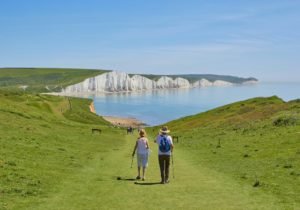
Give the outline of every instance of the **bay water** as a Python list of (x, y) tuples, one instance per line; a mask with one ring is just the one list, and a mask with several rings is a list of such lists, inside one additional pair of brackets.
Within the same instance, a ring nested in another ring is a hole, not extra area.
[(259, 84), (243, 85), (237, 85), (226, 87), (211, 87), (187, 89), (172, 89), (134, 92), (103, 94), (92, 95), (88, 97), (94, 99), (94, 104), (97, 114), (104, 116), (108, 116), (129, 117), (138, 119), (149, 125), (158, 125), (182, 117), (199, 113), (224, 105), (238, 101), (256, 97), (267, 97), (275, 95), (286, 101), (300, 98), (300, 83), (257, 83)]

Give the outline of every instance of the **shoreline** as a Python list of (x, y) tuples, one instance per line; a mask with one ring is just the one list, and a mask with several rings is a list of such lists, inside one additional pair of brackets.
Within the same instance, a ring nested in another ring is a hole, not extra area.
[(105, 120), (111, 123), (112, 125), (122, 127), (130, 127), (130, 126), (134, 128), (143, 127), (148, 125), (145, 123), (135, 118), (126, 117), (108, 116), (102, 116)]
[[(143, 127), (148, 125), (145, 123), (135, 118), (126, 117), (110, 116), (104, 116), (98, 115), (99, 116), (103, 117), (103, 119), (104, 119), (112, 124), (112, 125), (122, 127), (130, 127), (130, 126), (134, 128)], [(90, 112), (91, 112), (97, 115), (97, 113), (96, 113), (94, 105), (94, 102), (92, 102), (89, 106)]]
[(94, 113), (95, 115), (96, 113), (94, 105), (94, 102), (93, 102), (89, 105), (90, 111), (90, 112)]
[(257, 81), (257, 83), (237, 84), (233, 83), (230, 85), (212, 86), (192, 87), (177, 87), (163, 88), (145, 89), (131, 90), (111, 91), (93, 91), (73, 92), (54, 92), (44, 93), (46, 94), (58, 96), (77, 97), (82, 98), (86, 98), (91, 95), (104, 95), (119, 94), (123, 94), (140, 93), (154, 91), (159, 91), (178, 90), (188, 90), (197, 88), (201, 88), (220, 87), (227, 87), (243, 85), (254, 85), (258, 83)]
[(235, 86), (252, 85), (256, 85), (262, 82), (258, 81), (247, 81), (249, 82), (239, 83), (232, 83), (229, 85), (222, 85), (202, 86), (196, 87), (192, 86), (174, 87), (161, 88), (145, 89), (128, 90), (114, 91), (104, 91), (106, 90), (100, 91), (93, 91), (73, 92), (62, 92), (64, 91), (58, 92), (53, 92), (43, 93), (46, 94), (58, 96), (76, 97), (83, 98), (88, 98), (88, 96), (95, 95), (104, 95), (119, 94), (123, 94), (140, 93), (152, 91), (159, 91), (164, 90), (162, 91), (169, 90), (186, 90), (198, 88), (202, 88), (219, 87), (228, 87)]

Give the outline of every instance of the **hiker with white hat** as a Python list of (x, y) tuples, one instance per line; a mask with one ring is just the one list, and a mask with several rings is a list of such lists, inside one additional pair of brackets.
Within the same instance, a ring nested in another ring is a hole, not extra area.
[(170, 131), (167, 126), (163, 126), (160, 130), (160, 134), (157, 137), (156, 141), (158, 145), (158, 158), (160, 167), (161, 177), (161, 184), (169, 183), (169, 174), (170, 162), (170, 158), (172, 154), (174, 146), (172, 141), (172, 137), (167, 134), (170, 132)]

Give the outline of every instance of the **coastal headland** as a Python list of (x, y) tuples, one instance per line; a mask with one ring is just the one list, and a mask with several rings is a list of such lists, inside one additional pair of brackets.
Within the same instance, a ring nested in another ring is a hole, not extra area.
[(0, 191), (0, 209), (98, 209), (103, 207), (107, 209), (164, 209), (171, 204), (173, 209), (299, 209), (300, 178), (300, 150), (300, 104), (299, 100), (285, 101), (275, 96), (269, 97), (258, 97), (233, 103), (194, 115), (185, 117), (166, 123), (171, 131), (170, 135), (176, 137), (170, 183), (166, 185), (159, 184), (160, 178), (157, 160), (158, 149), (154, 141), (161, 126), (146, 127), (147, 136), (152, 153), (149, 158), (149, 166), (147, 172), (146, 181), (136, 181), (136, 168), (130, 168), (132, 159), (135, 166), (137, 159), (130, 157), (138, 135), (136, 131), (130, 136), (124, 127), (114, 126), (102, 117), (95, 114), (91, 99), (48, 95), (42, 94), (44, 90), (39, 82), (32, 82), (25, 90), (18, 88), (18, 75), (11, 80), (11, 85), (0, 86), (0, 155), (0, 170), (1, 174)]

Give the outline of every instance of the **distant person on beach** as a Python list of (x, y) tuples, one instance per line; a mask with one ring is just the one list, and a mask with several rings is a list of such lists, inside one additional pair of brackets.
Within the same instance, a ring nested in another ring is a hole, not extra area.
[[(136, 178), (136, 179), (140, 179), (142, 178), (142, 182), (143, 180), (144, 182), (145, 178), (146, 169), (148, 165), (148, 157), (150, 149), (149, 146), (148, 140), (146, 137), (146, 133), (144, 129), (141, 129), (139, 132), (139, 136), (136, 142), (132, 155), (133, 158), (135, 154), (135, 151), (137, 151), (137, 158), (138, 174)], [(141, 171), (141, 167), (143, 168), (142, 173), (142, 177), (140, 171)]]
[(127, 128), (127, 134), (130, 134), (128, 133), (133, 134), (133, 128), (131, 126)]
[(158, 156), (160, 169), (161, 177), (161, 184), (169, 183), (169, 174), (170, 162), (170, 158), (172, 154), (174, 146), (173, 144), (172, 137), (167, 134), (170, 132), (170, 131), (167, 126), (164, 126), (160, 129), (160, 133), (157, 137), (156, 142), (158, 145)]

